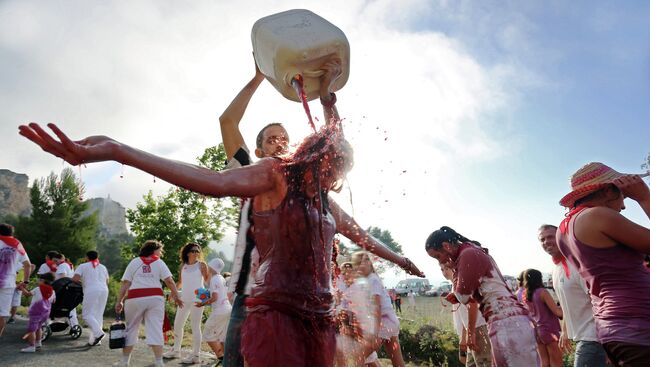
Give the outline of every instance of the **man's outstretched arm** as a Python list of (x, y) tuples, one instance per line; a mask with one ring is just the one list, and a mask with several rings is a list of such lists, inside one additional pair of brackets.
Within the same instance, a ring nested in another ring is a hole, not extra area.
[(409, 274), (415, 275), (424, 278), (424, 274), (407, 258), (395, 253), (378, 240), (372, 236), (366, 231), (358, 225), (356, 221), (343, 210), (330, 197), (329, 204), (336, 221), (337, 231), (354, 243), (368, 251), (380, 257), (397, 265)]

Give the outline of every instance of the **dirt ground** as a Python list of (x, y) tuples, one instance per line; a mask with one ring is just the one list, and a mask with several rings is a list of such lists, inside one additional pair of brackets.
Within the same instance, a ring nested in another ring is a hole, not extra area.
[[(79, 339), (73, 340), (65, 332), (55, 333), (43, 344), (42, 350), (35, 353), (20, 353), (20, 349), (27, 345), (21, 338), (27, 329), (27, 320), (21, 317), (13, 324), (8, 324), (0, 340), (0, 366), (44, 367), (53, 366), (61, 367), (76, 366), (111, 366), (120, 360), (122, 350), (111, 350), (108, 346), (108, 334), (100, 346), (91, 347), (86, 345), (89, 331), (85, 328)], [(131, 366), (135, 367), (146, 366), (153, 366), (153, 355), (150, 349), (143, 340), (139, 340), (131, 357)], [(202, 353), (202, 366), (214, 366), (216, 360), (213, 354), (207, 353)], [(165, 366), (190, 366), (180, 364), (180, 359), (165, 360)], [(165, 347), (166, 352), (170, 347)]]

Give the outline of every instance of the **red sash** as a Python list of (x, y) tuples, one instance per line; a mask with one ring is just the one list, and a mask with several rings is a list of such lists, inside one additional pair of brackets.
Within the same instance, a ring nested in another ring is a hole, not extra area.
[(0, 236), (0, 240), (4, 242), (6, 245), (15, 249), (22, 255), (25, 255), (25, 250), (20, 242), (15, 237), (11, 236)]
[(143, 297), (156, 296), (164, 296), (164, 294), (162, 288), (142, 288), (138, 289), (132, 289), (128, 290), (127, 299), (139, 298)]

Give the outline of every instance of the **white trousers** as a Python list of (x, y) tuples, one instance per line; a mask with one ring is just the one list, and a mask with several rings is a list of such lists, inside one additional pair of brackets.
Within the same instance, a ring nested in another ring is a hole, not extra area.
[(133, 346), (137, 342), (140, 324), (144, 321), (145, 326), (146, 344), (152, 346), (162, 346), (164, 342), (162, 329), (164, 317), (164, 298), (161, 296), (150, 296), (139, 298), (127, 299), (124, 307), (126, 326), (126, 346)]
[(82, 305), (82, 316), (86, 323), (92, 331), (89, 336), (89, 342), (92, 343), (96, 337), (98, 337), (103, 334), (102, 325), (103, 327), (103, 316), (108, 296), (108, 288), (91, 288), (89, 289), (84, 289), (84, 299)]
[(184, 327), (189, 315), (191, 315), (191, 322), (193, 342), (193, 354), (198, 356), (200, 352), (202, 337), (201, 327), (202, 319), (203, 307), (195, 307), (194, 300), (183, 300), (184, 304), (184, 307), (177, 307), (174, 323), (174, 342), (173, 351), (180, 351), (184, 333)]
[(10, 288), (0, 288), (0, 317), (10, 317), (10, 311), (14, 294), (15, 286)]

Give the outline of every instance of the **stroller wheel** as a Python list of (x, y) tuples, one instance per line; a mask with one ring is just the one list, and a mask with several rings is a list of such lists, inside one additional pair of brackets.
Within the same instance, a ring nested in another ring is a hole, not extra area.
[(46, 340), (51, 336), (52, 332), (51, 327), (50, 329), (49, 325), (43, 325), (41, 328), (42, 334), (41, 338), (41, 342), (42, 342)]
[(72, 327), (71, 326), (70, 334), (72, 338), (73, 339), (77, 339), (81, 336), (82, 332), (82, 329), (80, 325), (76, 325)]

